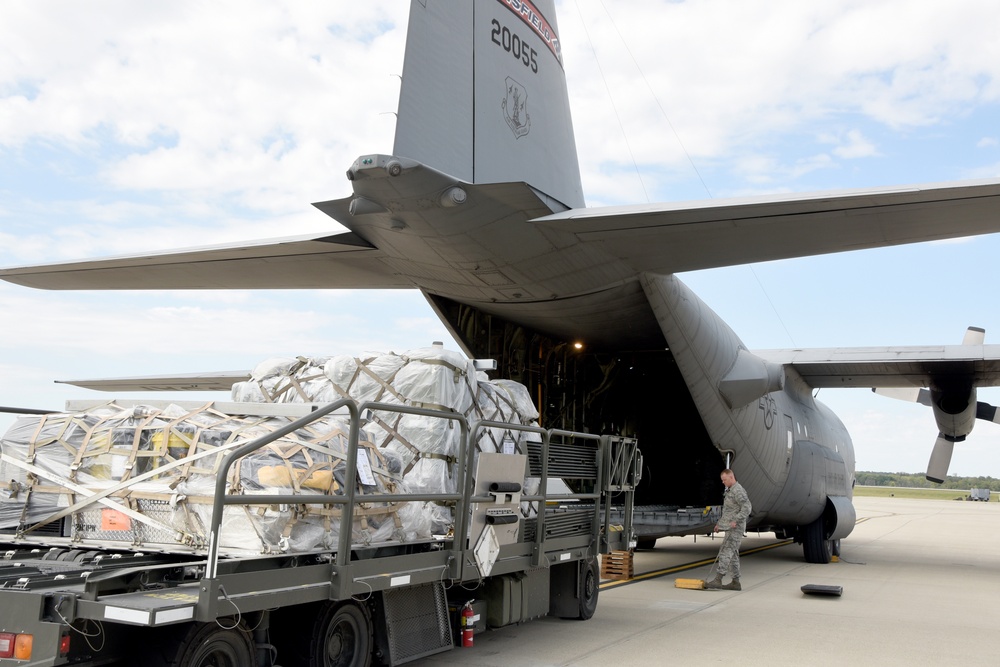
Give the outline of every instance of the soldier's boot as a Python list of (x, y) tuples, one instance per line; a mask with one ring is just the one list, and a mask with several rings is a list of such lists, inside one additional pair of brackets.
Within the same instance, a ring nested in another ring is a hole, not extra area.
[(722, 574), (717, 574), (713, 580), (707, 581), (705, 583), (705, 589), (719, 589), (723, 588), (722, 579)]
[(721, 586), (722, 589), (729, 590), (741, 591), (742, 590), (740, 581), (739, 577), (733, 577), (730, 583)]

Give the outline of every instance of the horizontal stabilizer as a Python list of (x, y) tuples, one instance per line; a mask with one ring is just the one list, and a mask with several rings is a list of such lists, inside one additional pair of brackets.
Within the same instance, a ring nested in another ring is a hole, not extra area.
[(131, 391), (230, 391), (234, 383), (249, 379), (250, 371), (232, 371), (230, 372), (219, 372), (153, 376), (63, 381), (56, 382), (93, 390), (110, 392)]
[(758, 399), (768, 393), (779, 391), (783, 388), (785, 379), (783, 369), (780, 365), (766, 362), (746, 350), (740, 350), (733, 368), (728, 373), (719, 383), (720, 393), (731, 409), (742, 407)]
[(119, 257), (0, 269), (0, 278), (9, 282), (41, 289), (69, 290), (228, 289), (387, 288), (413, 288), (413, 283), (397, 276), (385, 263), (381, 252), (352, 232), (336, 235), (287, 237), (239, 244), (211, 246)]
[(1000, 206), (1000, 180), (982, 180), (916, 186), (717, 200), (574, 209), (534, 219), (533, 223), (575, 233), (582, 242), (599, 242), (612, 254), (626, 259), (635, 271), (670, 273), (967, 236), (1000, 231), (996, 212)]
[(6, 406), (0, 406), (0, 413), (17, 414), (46, 415), (54, 413), (59, 411), (28, 408), (22, 408)]

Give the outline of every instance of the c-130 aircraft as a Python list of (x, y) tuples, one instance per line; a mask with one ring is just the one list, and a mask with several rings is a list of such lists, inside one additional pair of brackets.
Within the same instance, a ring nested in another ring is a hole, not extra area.
[[(677, 272), (995, 232), (1000, 231), (1000, 181), (688, 203), (585, 208), (553, 0), (412, 1), (393, 154), (361, 155), (347, 170), (352, 196), (314, 204), (348, 230), (225, 246), (0, 270), (6, 281), (43, 289), (281, 289), (408, 288), (420, 290), (468, 356), (498, 360), (497, 375), (525, 382), (538, 401), (543, 425), (638, 436), (647, 472), (636, 496), (639, 505), (697, 507), (720, 504), (719, 470), (731, 466), (754, 502), (749, 530), (771, 531), (802, 543), (808, 562), (827, 562), (853, 527), (854, 450), (849, 434), (835, 414), (814, 398), (814, 390), (827, 387), (878, 387), (930, 405), (940, 429), (927, 476), (943, 480), (953, 444), (967, 437), (977, 417), (992, 420), (996, 410), (976, 400), (976, 387), (1000, 384), (1000, 349), (983, 345), (982, 330), (970, 330), (963, 346), (750, 352), (728, 325), (675, 276)], [(205, 375), (80, 383), (102, 389), (223, 389), (246, 377), (240, 374)], [(637, 521), (641, 545), (670, 531)]]

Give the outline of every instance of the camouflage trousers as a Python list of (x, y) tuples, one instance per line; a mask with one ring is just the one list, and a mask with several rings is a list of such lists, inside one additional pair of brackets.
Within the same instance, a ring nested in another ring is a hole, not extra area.
[(725, 530), (725, 536), (721, 545), (717, 561), (717, 573), (723, 576), (731, 574), (733, 578), (740, 578), (740, 567), (739, 550), (741, 542), (743, 538), (743, 531), (738, 529)]

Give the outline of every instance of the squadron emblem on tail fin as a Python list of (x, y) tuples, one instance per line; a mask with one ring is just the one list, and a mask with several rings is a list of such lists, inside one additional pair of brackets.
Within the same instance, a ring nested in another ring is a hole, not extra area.
[(506, 95), (501, 104), (506, 122), (516, 137), (520, 138), (528, 134), (530, 130), (530, 117), (526, 109), (527, 92), (524, 87), (511, 77), (506, 78)]

